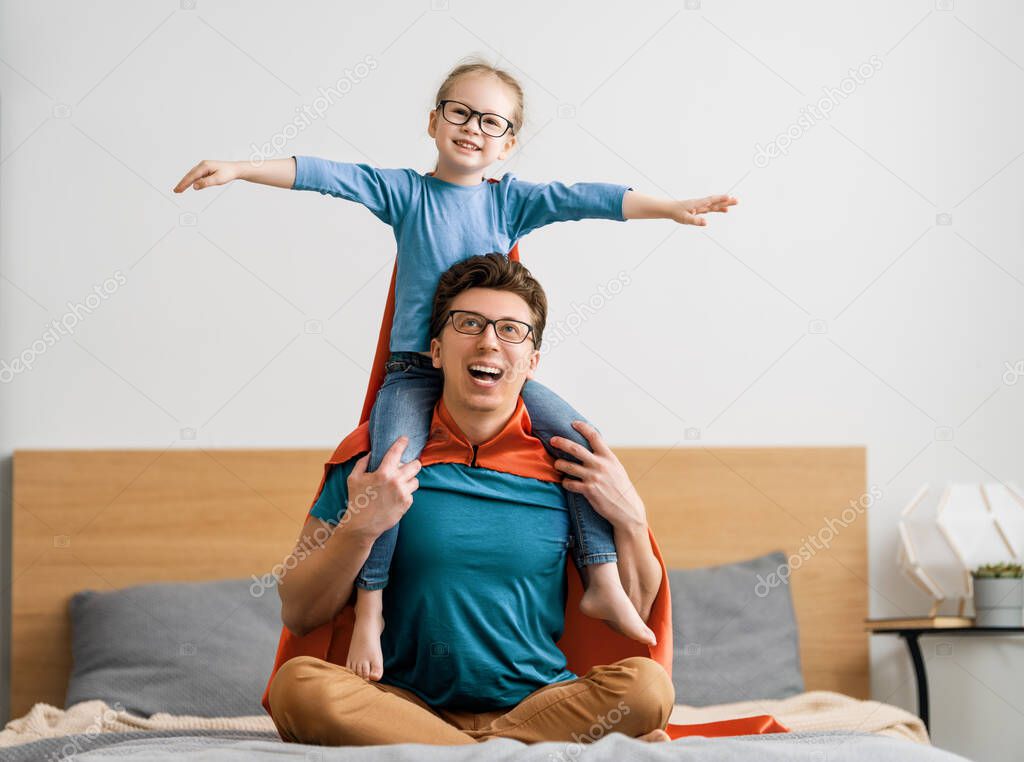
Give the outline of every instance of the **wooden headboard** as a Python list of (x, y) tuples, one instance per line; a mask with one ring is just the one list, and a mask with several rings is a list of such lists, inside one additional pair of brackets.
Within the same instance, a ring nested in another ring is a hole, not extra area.
[[(11, 714), (16, 718), (41, 701), (62, 707), (71, 666), (68, 601), (80, 589), (106, 590), (154, 581), (193, 581), (263, 575), (290, 551), (319, 482), (328, 452), (320, 450), (168, 450), (14, 452), (11, 669)], [(778, 549), (795, 556), (833, 519), (832, 526), (867, 490), (864, 448), (683, 448), (671, 449), (616, 449), (646, 503), (650, 522), (669, 568), (685, 568), (740, 561)], [(800, 633), (800, 650), (806, 690), (836, 690), (861, 699), (869, 698), (867, 635), (862, 627), (867, 608), (866, 513), (851, 521), (848, 510), (845, 524), (829, 544), (794, 569), (790, 582)]]

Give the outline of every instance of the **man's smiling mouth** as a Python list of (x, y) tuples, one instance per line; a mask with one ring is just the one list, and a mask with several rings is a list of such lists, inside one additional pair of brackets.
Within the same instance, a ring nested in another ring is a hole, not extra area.
[(504, 370), (491, 365), (479, 363), (475, 363), (468, 366), (468, 371), (471, 377), (479, 383), (487, 385), (494, 385), (504, 376)]

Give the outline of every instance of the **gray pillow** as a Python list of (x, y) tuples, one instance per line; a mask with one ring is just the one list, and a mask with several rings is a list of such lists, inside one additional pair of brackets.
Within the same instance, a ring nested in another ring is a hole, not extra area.
[(73, 667), (64, 706), (97, 698), (143, 717), (158, 712), (204, 716), (239, 716), (264, 714), (260, 701), (274, 661), (281, 626), (279, 597), (269, 574), (265, 581), (227, 580), (199, 583), (156, 583), (107, 592), (85, 591), (75, 594), (70, 602)]
[(758, 699), (781, 698), (804, 692), (799, 656), (798, 633), (789, 587), (778, 575), (781, 566), (785, 576), (787, 559), (784, 553), (778, 551), (752, 560), (711, 567), (669, 571), (674, 640), (673, 677), (677, 703), (695, 706), (703, 706)]

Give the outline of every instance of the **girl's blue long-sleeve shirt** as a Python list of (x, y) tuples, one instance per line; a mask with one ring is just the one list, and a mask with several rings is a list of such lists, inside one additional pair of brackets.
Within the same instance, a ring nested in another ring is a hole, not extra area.
[(552, 223), (590, 218), (623, 221), (622, 202), (627, 186), (604, 183), (527, 183), (508, 173), (498, 183), (484, 182), (471, 186), (456, 185), (409, 169), (377, 169), (364, 164), (341, 163), (313, 157), (295, 156), (296, 174), (293, 190), (311, 190), (360, 203), (393, 229), (397, 244), (396, 306), (390, 341), (391, 352), (429, 350), (429, 320), (439, 276), (456, 263), (475, 255), (497, 252), (507, 254), (519, 239), (536, 229)]

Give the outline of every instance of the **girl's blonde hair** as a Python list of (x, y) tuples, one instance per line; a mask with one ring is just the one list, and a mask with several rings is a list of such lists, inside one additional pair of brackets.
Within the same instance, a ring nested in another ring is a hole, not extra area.
[(515, 134), (519, 134), (524, 122), (524, 96), (522, 87), (516, 78), (507, 72), (489, 64), (481, 59), (469, 59), (451, 70), (441, 85), (434, 101), (435, 105), (446, 98), (458, 80), (463, 77), (470, 75), (489, 74), (499, 79), (509, 90), (512, 94), (515, 105), (511, 120)]

